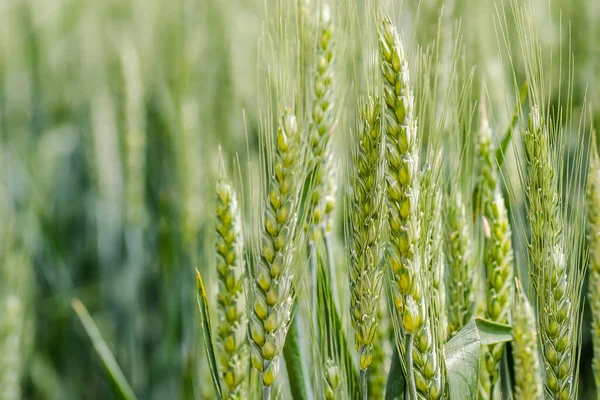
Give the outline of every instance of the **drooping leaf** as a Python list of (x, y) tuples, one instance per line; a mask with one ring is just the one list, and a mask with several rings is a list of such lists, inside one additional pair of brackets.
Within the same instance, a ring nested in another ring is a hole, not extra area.
[(508, 325), (500, 324), (479, 318), (475, 318), (462, 329), (446, 344), (445, 349), (446, 364), (449, 395), (450, 398), (471, 399), (476, 399), (479, 377), (479, 373), (482, 350), (482, 345), (489, 345), (499, 343), (508, 342), (512, 340), (512, 328)]
[(400, 358), (397, 346), (394, 346), (394, 350), (388, 375), (386, 386), (385, 396), (385, 400), (403, 400), (405, 395), (405, 379), (403, 369), (400, 360)]
[(85, 306), (79, 299), (72, 299), (72, 306), (81, 321), (86, 332), (90, 338), (94, 347), (113, 383), (115, 388), (118, 392), (119, 397), (126, 400), (135, 400), (136, 396), (116, 361), (112, 353), (102, 337), (100, 332)]
[(301, 316), (297, 312), (297, 304), (295, 304), (291, 324), (286, 339), (283, 350), (283, 354), (289, 379), (290, 388), (293, 398), (301, 400), (309, 399), (313, 399), (311, 381), (308, 372), (309, 364), (307, 360), (307, 352), (302, 350), (308, 348), (308, 343), (305, 342), (302, 320)]
[(196, 269), (197, 275), (197, 301), (201, 319), (201, 324), (205, 348), (210, 371), (214, 387), (219, 399), (223, 399), (223, 394), (220, 381), (217, 364), (212, 338), (212, 334), (210, 320), (210, 316), (206, 294), (200, 272)]

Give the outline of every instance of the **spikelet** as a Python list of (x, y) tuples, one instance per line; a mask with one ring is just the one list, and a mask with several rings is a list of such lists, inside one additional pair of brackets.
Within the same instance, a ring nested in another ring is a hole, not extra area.
[(514, 340), (512, 344), (512, 352), (514, 361), (515, 379), (515, 400), (541, 400), (543, 397), (543, 381), (539, 358), (537, 327), (534, 310), (523, 291), (518, 291), (514, 307), (512, 324)]
[(218, 316), (217, 343), (220, 351), (221, 377), (227, 388), (227, 399), (240, 399), (245, 396), (246, 380), (248, 368), (248, 356), (246, 298), (244, 290), (244, 283), (243, 238), (241, 216), (236, 194), (231, 185), (224, 176), (220, 176), (217, 181), (216, 192), (216, 259), (219, 282), (219, 289), (217, 297), (218, 307)]
[(334, 361), (328, 360), (325, 365), (324, 374), (325, 400), (336, 400), (341, 398), (341, 376), (339, 368)]
[(451, 338), (466, 325), (473, 316), (475, 311), (475, 269), (472, 251), (472, 229), (468, 222), (465, 205), (460, 192), (455, 191), (446, 203), (445, 240), (445, 252), (449, 277), (448, 282), (448, 334)]
[(383, 201), (381, 157), (382, 151), (382, 139), (380, 119), (380, 109), (373, 99), (369, 98), (364, 105), (361, 116), (361, 125), (353, 161), (353, 175), (351, 176), (349, 213), (350, 245), (350, 305), (351, 319), (355, 334), (355, 345), (360, 357), (360, 369), (365, 371), (371, 363), (373, 354), (373, 342), (377, 331), (379, 302), (382, 286), (382, 273), (378, 269), (381, 253), (379, 239), (381, 228), (381, 209)]
[(588, 241), (590, 252), (590, 274), (589, 282), (588, 299), (591, 309), (592, 321), (591, 330), (594, 350), (593, 365), (594, 377), (597, 388), (600, 388), (600, 162), (595, 143), (592, 143), (593, 149), (591, 152), (588, 176), (587, 192), (588, 198)]
[(387, 379), (386, 366), (386, 353), (388, 341), (388, 332), (384, 310), (385, 304), (380, 304), (378, 311), (378, 324), (376, 336), (374, 342), (372, 362), (369, 368), (368, 381), (368, 399), (383, 399), (385, 392), (385, 387)]
[(291, 265), (293, 254), (293, 243), (297, 221), (297, 212), (299, 189), (301, 184), (299, 176), (301, 155), (300, 135), (295, 115), (291, 109), (285, 109), (277, 134), (272, 173), (268, 185), (268, 195), (266, 199), (263, 230), (261, 238), (260, 257), (257, 263), (254, 279), (252, 309), (249, 325), (251, 341), (251, 358), (253, 366), (261, 373), (264, 390), (268, 392), (278, 376), (281, 352), (287, 335), (293, 302)]
[(387, 191), (387, 201), (390, 243), (388, 247), (391, 268), (392, 292), (394, 304), (401, 317), (401, 324), (404, 335), (415, 334), (424, 323), (425, 303), (422, 296), (421, 267), (418, 252), (420, 232), (418, 214), (418, 204), (419, 200), (417, 128), (413, 108), (414, 98), (410, 87), (408, 66), (402, 43), (391, 21), (385, 18), (380, 29), (380, 44), (381, 70), (384, 82), (383, 91), (385, 106), (384, 118), (387, 167), (386, 171)]

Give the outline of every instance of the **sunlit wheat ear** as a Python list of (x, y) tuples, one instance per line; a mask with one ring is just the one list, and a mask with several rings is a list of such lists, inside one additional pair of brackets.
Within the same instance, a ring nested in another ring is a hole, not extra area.
[(468, 222), (465, 204), (459, 191), (454, 191), (451, 196), (446, 202), (445, 235), (445, 253), (449, 278), (447, 290), (448, 300), (448, 333), (451, 338), (466, 325), (473, 316), (475, 311), (475, 266), (472, 252), (473, 248), (472, 228)]
[[(525, 133), (525, 143), (528, 172), (528, 218), (531, 230), (530, 250), (531, 275), (535, 285), (538, 301), (539, 319), (539, 331), (542, 347), (542, 354), (545, 367), (545, 389), (547, 396), (557, 399), (572, 398), (576, 390), (574, 380), (576, 371), (579, 318), (579, 288), (580, 284), (576, 269), (577, 264), (568, 269), (562, 215), (559, 202), (558, 181), (550, 149), (549, 129), (539, 112), (538, 108), (534, 106), (531, 112), (529, 127)], [(574, 262), (571, 256), (570, 262)]]
[(360, 125), (352, 161), (353, 172), (350, 178), (350, 192), (348, 208), (349, 217), (350, 261), (350, 309), (356, 349), (359, 353), (359, 360), (360, 369), (365, 371), (371, 363), (373, 355), (373, 342), (377, 332), (379, 303), (382, 287), (382, 272), (378, 269), (381, 256), (380, 246), (381, 222), (381, 211), (383, 203), (382, 168), (382, 137), (379, 104), (369, 97), (361, 111)]
[(591, 330), (594, 350), (593, 365), (594, 377), (597, 388), (600, 388), (600, 161), (595, 142), (592, 141), (593, 148), (590, 153), (590, 163), (588, 173), (587, 189), (588, 205), (588, 242), (590, 254), (590, 268), (588, 296), (588, 300), (591, 308), (592, 320)]
[(253, 286), (253, 301), (249, 324), (251, 343), (251, 358), (253, 366), (261, 373), (264, 390), (268, 391), (275, 381), (279, 373), (281, 353), (288, 329), (293, 301), (292, 290), (292, 276), (291, 265), (293, 256), (295, 231), (298, 217), (298, 199), (301, 182), (300, 176), (301, 164), (301, 146), (299, 130), (295, 115), (291, 109), (285, 109), (277, 133), (275, 148), (272, 155), (272, 172), (267, 183), (268, 187), (260, 243), (260, 256), (257, 262)]
[(308, 220), (309, 226), (309, 233), (312, 237), (318, 229), (325, 223), (325, 214), (329, 214), (326, 209), (328, 205), (327, 197), (332, 173), (328, 168), (332, 168), (333, 147), (331, 146), (330, 139), (334, 131), (336, 123), (336, 105), (334, 68), (335, 56), (335, 47), (333, 41), (333, 25), (330, 7), (326, 3), (321, 9), (319, 21), (319, 33), (317, 39), (316, 62), (312, 87), (312, 93), (314, 97), (310, 114), (309, 136), (310, 158), (310, 177), (313, 181), (311, 201)]
[(391, 267), (392, 293), (395, 306), (401, 316), (402, 333), (409, 335), (414, 334), (424, 324), (425, 304), (422, 296), (421, 279), (421, 267), (418, 252), (420, 231), (418, 213), (419, 198), (417, 129), (413, 107), (414, 98), (410, 86), (408, 66), (402, 43), (391, 21), (386, 18), (382, 23), (379, 34), (381, 69), (383, 80), (383, 96), (385, 105), (383, 114), (386, 145), (386, 159), (387, 203), (389, 227), (389, 263)]
[(543, 398), (543, 385), (542, 372), (539, 359), (539, 354), (537, 328), (537, 324), (535, 316), (535, 312), (522, 290), (519, 290), (515, 296), (516, 300), (513, 307), (512, 319), (513, 333), (512, 353), (514, 361), (515, 381), (515, 400), (539, 400)]
[(219, 358), (221, 366), (222, 382), (227, 386), (227, 399), (239, 399), (245, 396), (246, 380), (249, 363), (248, 353), (247, 330), (246, 296), (244, 291), (245, 283), (243, 252), (244, 245), (240, 209), (235, 192), (223, 174), (217, 179), (216, 194), (216, 243), (215, 248), (219, 289), (217, 297), (218, 314), (217, 344), (220, 351)]

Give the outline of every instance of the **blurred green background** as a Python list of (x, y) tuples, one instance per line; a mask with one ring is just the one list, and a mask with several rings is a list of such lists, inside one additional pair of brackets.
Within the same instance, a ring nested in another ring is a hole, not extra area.
[[(144, 399), (212, 398), (198, 333), (194, 268), (198, 267), (213, 283), (214, 189), (219, 145), (229, 165), (237, 153), (243, 161), (257, 159), (260, 104), (258, 73), (268, 67), (258, 56), (267, 0), (0, 0), (0, 399), (112, 399), (110, 384), (89, 339), (71, 309), (71, 299), (80, 298), (87, 306), (137, 395)], [(540, 39), (546, 53), (557, 55), (567, 55), (569, 42), (575, 58), (574, 108), (581, 109), (586, 90), (596, 125), (600, 123), (600, 3), (593, 0), (539, 1)], [(483, 0), (446, 1), (442, 29), (452, 29), (460, 22), (469, 65), (476, 65), (476, 82), (486, 81), (497, 126), (505, 126), (508, 115), (505, 96), (513, 96), (511, 65), (499, 61), (498, 33), (494, 27), (494, 12), (502, 5)], [(442, 1), (426, 1), (405, 1), (402, 12), (405, 34), (415, 35), (412, 45), (426, 45), (436, 37)], [(588, 318), (584, 328), (580, 396), (587, 399), (593, 391)], [(522, 65), (515, 59), (517, 81), (523, 81)], [(335, 9), (342, 13), (348, 0), (333, 1)], [(509, 37), (515, 54), (519, 52), (516, 35)], [(554, 68), (556, 81), (568, 75)]]

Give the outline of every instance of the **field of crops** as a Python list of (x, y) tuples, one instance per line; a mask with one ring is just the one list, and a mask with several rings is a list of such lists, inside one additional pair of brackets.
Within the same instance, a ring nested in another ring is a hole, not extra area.
[(0, 0), (0, 400), (37, 399), (408, 399), (600, 399), (600, 160), (596, 127), (600, 125), (600, 1), (585, 0)]

